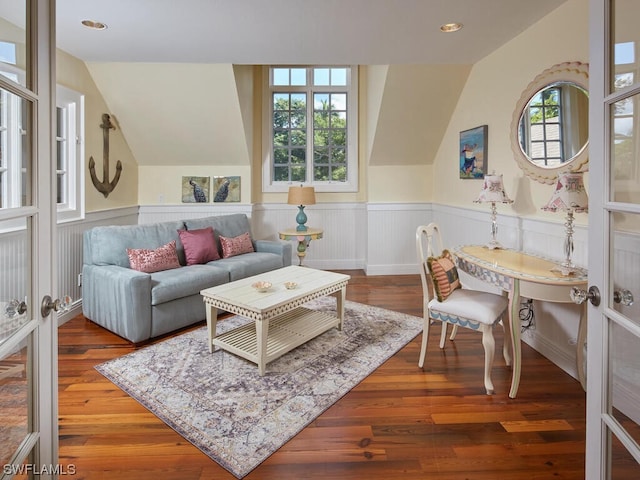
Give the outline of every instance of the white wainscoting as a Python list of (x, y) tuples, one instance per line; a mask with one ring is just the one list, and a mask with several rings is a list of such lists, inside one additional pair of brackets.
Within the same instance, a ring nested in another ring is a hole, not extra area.
[[(72, 299), (72, 305), (69, 311), (58, 315), (58, 325), (81, 313), (82, 294), (78, 276), (82, 270), (82, 236), (85, 229), (99, 225), (128, 224), (136, 224), (138, 220), (138, 207), (131, 207), (88, 214), (84, 220), (61, 223), (58, 225), (56, 241), (57, 252), (56, 277), (56, 291), (51, 293), (55, 299), (68, 294)], [(2, 267), (0, 271), (0, 301), (8, 301), (12, 299), (23, 299), (28, 295), (26, 290), (28, 270), (27, 253), (28, 246), (25, 230), (17, 230), (0, 234), (0, 257), (2, 261)], [(30, 309), (36, 308), (39, 304), (38, 299), (32, 299)]]
[[(444, 243), (448, 245), (481, 244), (490, 239), (490, 211), (482, 205), (475, 205), (465, 208), (434, 204), (323, 203), (307, 207), (308, 225), (324, 229), (324, 239), (311, 242), (305, 262), (308, 266), (325, 269), (364, 269), (368, 275), (418, 274), (415, 248), (415, 231), (418, 225), (436, 221), (441, 227)], [(72, 310), (57, 317), (60, 324), (80, 313), (82, 292), (78, 284), (78, 276), (82, 268), (82, 235), (85, 230), (94, 226), (139, 224), (244, 212), (250, 219), (254, 238), (278, 240), (278, 231), (295, 226), (296, 207), (285, 204), (251, 205), (247, 204), (199, 205), (174, 206), (162, 205), (132, 207), (89, 213), (84, 220), (59, 224), (57, 237), (58, 263), (57, 291), (59, 295), (69, 294), (74, 301)], [(575, 346), (580, 308), (576, 305), (536, 302), (534, 303), (535, 325), (521, 335), (524, 341), (572, 376), (577, 377), (575, 362)], [(564, 217), (560, 214), (552, 219), (534, 219), (501, 213), (498, 207), (498, 240), (507, 247), (520, 249), (561, 261), (564, 257), (563, 244), (565, 236)], [(26, 279), (15, 276), (25, 272), (24, 231), (0, 234), (0, 283), (1, 301), (13, 298), (23, 298), (25, 293), (18, 287), (25, 285)], [(638, 296), (640, 291), (640, 236), (630, 233), (616, 235), (613, 244), (616, 269), (615, 289), (627, 288)], [(573, 262), (587, 267), (587, 227), (575, 226)], [(628, 307), (615, 305), (616, 309), (630, 318), (639, 318), (640, 302)], [(461, 274), (465, 283), (472, 287), (492, 291), (496, 290), (480, 281)], [(639, 410), (635, 400), (629, 400), (630, 409)], [(525, 378), (527, 367), (525, 363), (522, 370)], [(294, 247), (293, 262), (297, 261)]]
[(95, 226), (110, 225), (121, 225), (138, 224), (138, 207), (128, 207), (105, 211), (88, 213), (83, 220), (58, 224), (57, 239), (57, 249), (58, 253), (57, 264), (57, 288), (58, 296), (69, 295), (73, 301), (72, 308), (68, 311), (58, 315), (58, 324), (61, 325), (75, 316), (81, 313), (82, 294), (78, 275), (82, 272), (83, 256), (82, 239), (84, 231)]
[[(580, 310), (579, 306), (571, 303), (563, 304), (534, 301), (533, 307), (535, 318), (533, 327), (522, 333), (522, 340), (575, 378), (577, 378), (576, 357), (576, 341)], [(549, 222), (544, 220), (519, 217), (498, 212), (498, 240), (506, 247), (525, 251), (560, 261), (564, 259), (564, 246), (565, 232), (563, 215), (559, 215), (556, 221)], [(468, 209), (434, 204), (434, 220), (441, 226), (444, 244), (458, 245), (465, 244), (483, 244), (491, 239), (491, 219), (489, 210)], [(587, 249), (587, 228), (583, 226), (574, 226), (574, 240), (575, 250), (572, 258), (577, 265), (586, 267)], [(461, 272), (461, 280), (470, 287), (498, 293), (497, 289)], [(526, 375), (526, 365), (523, 365), (523, 375)]]
[(231, 203), (217, 204), (216, 203), (204, 204), (197, 204), (190, 203), (182, 205), (165, 205), (139, 206), (139, 224), (145, 224), (169, 221), (189, 219), (211, 216), (238, 213), (243, 213), (250, 217), (254, 207), (252, 204)]
[(367, 237), (368, 241), (364, 244), (367, 254), (365, 270), (368, 275), (419, 274), (416, 247), (415, 233), (418, 226), (432, 222), (433, 214), (431, 204), (368, 204), (367, 211)]
[(27, 286), (28, 250), (27, 234), (25, 229), (18, 229), (0, 234), (0, 298), (0, 303), (16, 300), (21, 301), (25, 299)]
[[(361, 203), (325, 203), (304, 207), (308, 218), (307, 225), (323, 229), (323, 239), (310, 242), (304, 263), (308, 266), (323, 269), (364, 269), (367, 242), (366, 219), (366, 205)], [(259, 239), (278, 240), (278, 231), (296, 227), (295, 217), (297, 213), (297, 207), (285, 204), (235, 205), (230, 204), (216, 205), (209, 204), (205, 206), (140, 206), (140, 223), (147, 223), (237, 213), (244, 213), (249, 217), (253, 237)], [(294, 245), (292, 257), (294, 264), (298, 262)]]
[[(473, 205), (466, 208), (427, 203), (391, 204), (355, 203), (324, 203), (306, 207), (308, 225), (324, 229), (324, 238), (310, 244), (305, 262), (308, 266), (325, 269), (362, 269), (369, 275), (418, 274), (415, 248), (415, 231), (418, 225), (435, 221), (440, 225), (445, 245), (482, 244), (490, 239), (490, 211), (485, 205)], [(249, 217), (254, 238), (277, 240), (279, 230), (295, 227), (296, 207), (285, 204), (202, 204), (142, 206), (88, 214), (84, 221), (60, 225), (58, 234), (59, 268), (58, 292), (70, 294), (76, 301), (81, 298), (81, 290), (77, 285), (77, 277), (82, 265), (82, 231), (95, 225), (148, 223), (244, 212)], [(557, 304), (534, 302), (535, 323), (533, 328), (523, 333), (523, 340), (571, 375), (576, 377), (575, 354), (579, 307), (572, 304)], [(564, 217), (560, 214), (550, 219), (534, 219), (502, 213), (498, 207), (498, 240), (507, 247), (521, 249), (557, 260), (563, 260)], [(626, 267), (639, 265), (640, 240), (636, 236), (626, 235), (616, 240), (615, 262)], [(587, 229), (583, 226), (575, 226), (573, 261), (583, 267), (587, 262)], [(636, 291), (640, 273), (624, 268), (615, 284)], [(496, 291), (491, 287), (478, 280), (462, 277), (470, 287)], [(0, 253), (5, 258), (10, 258), (5, 249), (10, 238), (3, 235), (0, 239)], [(0, 277), (0, 285), (9, 284), (7, 279)], [(297, 262), (294, 249), (292, 261)]]

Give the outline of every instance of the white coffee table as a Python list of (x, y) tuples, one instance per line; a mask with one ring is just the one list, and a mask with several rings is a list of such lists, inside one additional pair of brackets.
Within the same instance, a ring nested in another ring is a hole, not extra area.
[[(350, 276), (342, 274), (297, 266), (290, 266), (200, 291), (206, 306), (209, 347), (212, 353), (216, 346), (257, 364), (260, 376), (264, 375), (266, 364), (315, 337), (334, 327), (342, 330), (346, 289)], [(255, 321), (216, 336), (218, 310), (230, 312)], [(303, 305), (311, 300), (329, 295), (336, 296), (337, 316), (303, 307)], [(250, 285), (259, 281), (269, 281), (273, 286), (266, 292), (259, 292)], [(285, 282), (296, 282), (297, 288), (289, 290), (284, 287)]]

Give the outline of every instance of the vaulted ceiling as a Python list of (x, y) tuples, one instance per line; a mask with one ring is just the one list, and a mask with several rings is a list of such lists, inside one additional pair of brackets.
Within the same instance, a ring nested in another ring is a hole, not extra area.
[[(117, 119), (139, 165), (250, 165), (251, 157), (250, 120), (244, 103), (251, 94), (244, 81), (250, 76), (241, 66), (276, 64), (347, 64), (389, 66), (376, 70), (378, 91), (369, 93), (376, 111), (368, 126), (369, 163), (378, 165), (430, 163), (472, 65), (562, 4), (567, 0), (149, 0), (57, 0), (57, 48), (85, 62), (108, 107)], [(0, 15), (19, 26), (23, 26), (25, 0), (1, 0)], [(449, 22), (461, 22), (465, 28), (451, 35), (440, 32), (439, 26)], [(101, 31), (89, 30), (80, 23), (87, 19), (108, 25)], [(423, 92), (417, 101), (408, 94), (417, 91)]]
[[(564, 0), (241, 0), (57, 0), (57, 40), (59, 48), (87, 62), (171, 62), (249, 64), (297, 63), (312, 64), (473, 64), (562, 4)], [(1, 0), (0, 16), (24, 27), (25, 0)], [(447, 22), (461, 22), (465, 28), (454, 34), (443, 34), (438, 27)], [(105, 23), (108, 29), (93, 32), (80, 24), (86, 19)]]

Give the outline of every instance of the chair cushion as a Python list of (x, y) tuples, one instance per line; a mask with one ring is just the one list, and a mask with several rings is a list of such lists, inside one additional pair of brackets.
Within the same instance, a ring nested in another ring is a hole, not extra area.
[(442, 302), (448, 298), (454, 290), (461, 288), (461, 284), (459, 280), (457, 269), (449, 251), (445, 249), (439, 257), (428, 257), (427, 262), (428, 268), (431, 275), (436, 296), (438, 301)]
[[(449, 321), (445, 318), (438, 318), (442, 315), (464, 320), (468, 320), (489, 325), (494, 324), (503, 314), (507, 308), (508, 304), (508, 299), (504, 296), (481, 291), (465, 289), (456, 289), (449, 296), (446, 301), (440, 302), (435, 299), (431, 300), (428, 306), (431, 317), (444, 321)], [(448, 323), (457, 323), (467, 327), (457, 320)]]

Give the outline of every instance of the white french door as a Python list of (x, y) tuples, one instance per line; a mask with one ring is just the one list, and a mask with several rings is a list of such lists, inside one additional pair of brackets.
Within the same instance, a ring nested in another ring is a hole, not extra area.
[(640, 30), (636, 27), (640, 15), (640, 3), (636, 0), (590, 0), (590, 157), (589, 179), (590, 189), (589, 236), (589, 283), (600, 291), (599, 305), (590, 305), (588, 312), (588, 349), (586, 479), (640, 479), (640, 183)]
[(55, 251), (55, 214), (53, 146), (52, 124), (55, 112), (54, 91), (55, 39), (54, 34), (55, 0), (1, 0), (0, 5), (0, 29), (2, 41), (0, 45), (0, 466), (0, 478), (57, 478), (58, 466), (57, 441), (57, 318), (41, 311), (42, 299), (53, 291)]

